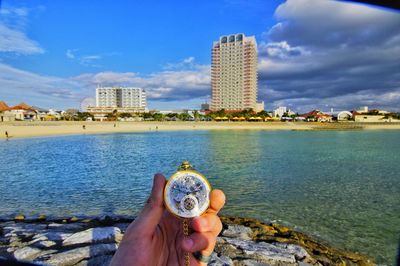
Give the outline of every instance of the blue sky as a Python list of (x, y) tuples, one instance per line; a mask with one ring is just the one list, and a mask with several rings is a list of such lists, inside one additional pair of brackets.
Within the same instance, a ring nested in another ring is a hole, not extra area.
[(144, 87), (148, 92), (150, 108), (164, 109), (195, 108), (210, 97), (210, 51), (212, 43), (221, 35), (240, 32), (256, 37), (259, 49), (259, 100), (264, 100), (268, 110), (280, 105), (285, 105), (299, 111), (315, 108), (324, 109), (351, 109), (360, 105), (397, 110), (400, 99), (399, 72), (393, 69), (400, 69), (400, 16), (398, 12), (362, 5), (323, 0), (265, 1), (228, 0), (224, 1), (40, 1), (15, 1), (2, 0), (0, 12), (0, 99), (12, 105), (22, 101), (38, 106), (60, 109), (79, 107), (83, 100), (94, 96), (94, 90), (97, 84), (135, 86)]

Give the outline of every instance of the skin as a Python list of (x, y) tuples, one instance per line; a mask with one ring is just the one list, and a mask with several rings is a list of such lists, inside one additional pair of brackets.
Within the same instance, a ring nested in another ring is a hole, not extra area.
[(184, 237), (182, 227), (182, 220), (174, 216), (165, 209), (163, 202), (163, 191), (166, 184), (166, 178), (161, 174), (155, 174), (153, 182), (153, 186), (151, 194), (145, 206), (138, 217), (130, 225), (125, 233), (117, 251), (112, 260), (111, 266), (134, 265), (184, 265), (184, 254), (189, 252), (190, 254), (190, 265), (207, 265), (197, 261), (191, 254), (199, 250), (203, 255), (208, 256), (213, 252), (216, 243), (216, 239), (222, 228), (222, 223), (217, 215), (220, 210), (225, 204), (225, 194), (220, 190), (213, 190), (210, 195), (210, 206), (206, 213), (191, 220), (190, 225), (191, 233), (188, 237)]

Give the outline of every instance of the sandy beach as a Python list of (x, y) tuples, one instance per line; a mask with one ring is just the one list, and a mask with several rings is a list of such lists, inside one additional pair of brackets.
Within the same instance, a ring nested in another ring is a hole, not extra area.
[(377, 124), (357, 123), (311, 123), (299, 122), (295, 123), (291, 122), (153, 122), (91, 122), (65, 121), (43, 122), (6, 122), (0, 123), (0, 139), (5, 139), (6, 130), (11, 138), (19, 138), (43, 136), (68, 135), (75, 134), (99, 134), (125, 132), (140, 132), (163, 131), (204, 130), (297, 130), (301, 131), (316, 130), (363, 130), (386, 129), (400, 129), (400, 123), (381, 123)]

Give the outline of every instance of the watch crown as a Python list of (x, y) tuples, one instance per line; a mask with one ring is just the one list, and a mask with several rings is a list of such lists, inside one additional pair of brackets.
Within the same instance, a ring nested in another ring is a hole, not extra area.
[(178, 171), (192, 169), (194, 169), (192, 165), (187, 161), (183, 161), (181, 165), (178, 169)]

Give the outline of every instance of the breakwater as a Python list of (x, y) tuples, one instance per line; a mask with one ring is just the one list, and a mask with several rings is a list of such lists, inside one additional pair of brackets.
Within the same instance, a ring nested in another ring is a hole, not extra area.
[[(27, 219), (23, 216), (18, 216), (11, 220), (4, 220), (0, 222), (0, 258), (15, 259), (47, 264), (68, 266), (77, 265), (108, 265), (120, 242), (127, 227), (134, 217), (122, 216), (105, 216), (97, 217), (48, 219), (44, 216), (33, 219)], [(223, 229), (218, 238), (216, 247), (209, 265), (362, 265), (375, 265), (370, 258), (350, 252), (340, 250), (319, 242), (304, 234), (281, 225), (262, 222), (256, 219), (223, 216), (221, 219), (223, 223)]]

